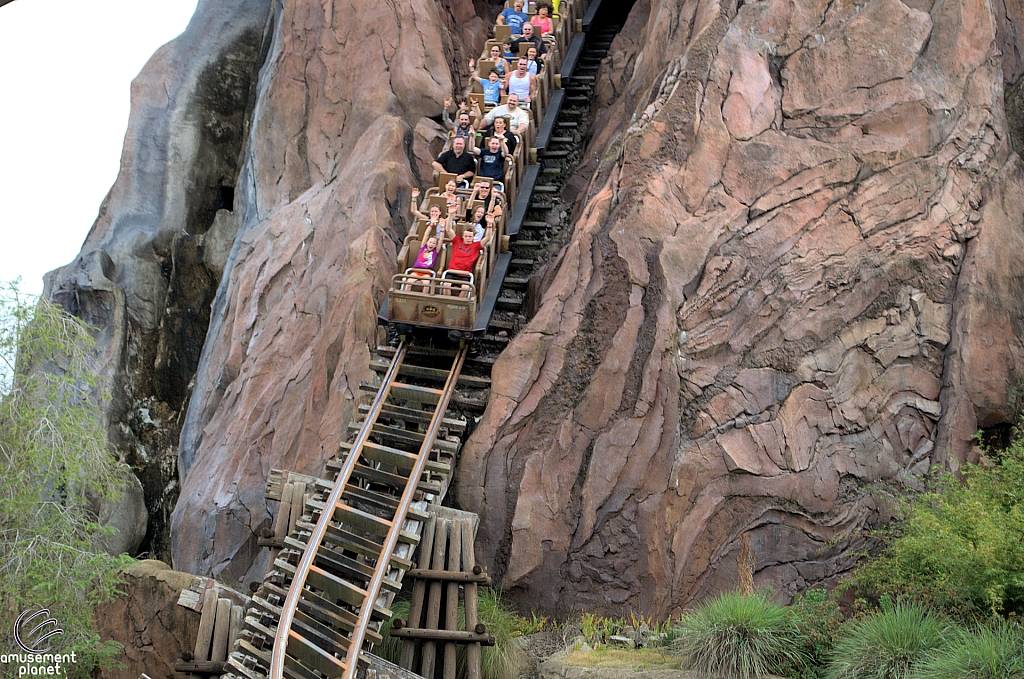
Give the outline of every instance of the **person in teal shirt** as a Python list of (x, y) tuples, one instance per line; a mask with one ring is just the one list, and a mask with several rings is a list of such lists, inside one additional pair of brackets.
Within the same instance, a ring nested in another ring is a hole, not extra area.
[(524, 10), (524, 0), (515, 0), (512, 8), (507, 8), (501, 12), (497, 18), (498, 24), (509, 26), (510, 32), (514, 35), (518, 35), (522, 34), (523, 25), (529, 22), (529, 16)]

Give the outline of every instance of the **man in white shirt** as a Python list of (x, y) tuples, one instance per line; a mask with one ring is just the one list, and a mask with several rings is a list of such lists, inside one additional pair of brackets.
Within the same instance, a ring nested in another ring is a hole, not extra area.
[(514, 134), (524, 135), (528, 127), (529, 121), (529, 114), (523, 109), (518, 106), (519, 100), (515, 93), (508, 96), (507, 104), (495, 107), (485, 115), (485, 121), (488, 126), (492, 125), (495, 118), (508, 116), (511, 129)]

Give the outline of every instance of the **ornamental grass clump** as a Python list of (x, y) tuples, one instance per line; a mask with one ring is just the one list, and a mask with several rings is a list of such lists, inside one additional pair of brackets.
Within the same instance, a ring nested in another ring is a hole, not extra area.
[(835, 644), (827, 675), (827, 679), (907, 679), (914, 676), (915, 668), (931, 654), (941, 649), (951, 632), (947, 623), (919, 604), (907, 602), (899, 602), (886, 606), (880, 613), (849, 622)]
[[(478, 620), (486, 625), (488, 633), (494, 637), (495, 645), (482, 647), (481, 667), (483, 679), (515, 679), (527, 668), (528, 660), (525, 652), (514, 636), (523, 621), (503, 602), (500, 591), (481, 587), (478, 598)], [(396, 600), (391, 607), (393, 618), (382, 625), (381, 634), (384, 641), (373, 648), (375, 654), (395, 664), (399, 664), (403, 640), (389, 635), (394, 619), (408, 620), (410, 605), (408, 600)], [(458, 678), (464, 679), (466, 675), (465, 645), (460, 644), (457, 650)], [(460, 596), (458, 616), (458, 627), (465, 630), (465, 610)], [(437, 663), (441, 662), (443, 644), (438, 644)]]
[(1006, 622), (997, 622), (993, 624), (957, 632), (947, 645), (941, 647), (931, 654), (921, 664), (913, 679), (1019, 679), (1024, 676), (1024, 631)]
[(805, 661), (798, 631), (786, 608), (772, 602), (762, 593), (747, 594), (733, 592), (723, 594), (684, 615), (673, 634), (674, 638), (669, 647), (670, 652), (680, 657), (682, 668), (696, 672), (702, 676), (729, 679), (749, 679), (766, 676), (786, 667), (802, 666)]

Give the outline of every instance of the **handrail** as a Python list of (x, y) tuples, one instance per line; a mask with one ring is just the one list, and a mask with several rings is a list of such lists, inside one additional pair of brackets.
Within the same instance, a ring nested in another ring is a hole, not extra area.
[[(281, 615), (275, 639), (268, 677), (272, 679), (283, 679), (284, 664), (288, 638), (309, 570), (324, 539), (336, 506), (340, 499), (358, 460), (361, 448), (369, 437), (373, 423), (379, 414), (395, 380), (406, 353), (406, 346), (404, 342), (398, 348), (365, 420), (371, 424), (361, 429), (339, 474), (323, 511), (308, 541), (306, 549), (296, 568), (295, 575), (282, 608)], [(352, 665), (346, 665), (346, 677), (353, 677)], [(381, 557), (385, 565), (390, 561), (390, 550)], [(358, 634), (360, 647), (366, 629)], [(355, 638), (349, 649), (350, 653), (355, 646)], [(415, 490), (416, 482), (410, 485)], [(371, 600), (370, 611), (374, 604)]]
[[(460, 281), (456, 279), (443, 279), (439, 277), (430, 277), (418, 276), (411, 274), (399, 273), (392, 276), (391, 291), (397, 294), (405, 294), (440, 298), (440, 301), (461, 306), (471, 306), (476, 304), (478, 296), (475, 292), (475, 281)], [(454, 290), (458, 290), (463, 282), (470, 284), (469, 297), (463, 297), (456, 295), (443, 295), (441, 291), (446, 283)]]

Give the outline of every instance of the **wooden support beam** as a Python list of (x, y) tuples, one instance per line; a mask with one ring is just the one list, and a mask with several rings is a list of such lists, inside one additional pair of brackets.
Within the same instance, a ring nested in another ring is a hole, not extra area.
[[(450, 526), (450, 538), (447, 562), (447, 568), (449, 572), (456, 572), (460, 569), (461, 557), (461, 530), (459, 521), (451, 521)], [(457, 630), (458, 624), (458, 614), (459, 584), (451, 580), (447, 586), (445, 623), (446, 630)], [(446, 641), (444, 648), (444, 662), (442, 670), (442, 679), (456, 679), (456, 667), (457, 647), (455, 641)]]
[(431, 641), (438, 641), (460, 643), (478, 643), (488, 646), (495, 645), (494, 637), (489, 634), (478, 634), (474, 632), (457, 630), (440, 630), (413, 628), (392, 629), (390, 634), (398, 638)]
[(193, 658), (198, 661), (205, 661), (209, 659), (218, 605), (218, 595), (216, 587), (211, 587), (205, 591), (199, 627), (194, 648)]
[(231, 671), (231, 666), (226, 662), (200, 661), (187, 661), (178, 659), (175, 663), (174, 671), (180, 673), (187, 673), (211, 675), (220, 675), (225, 674)]
[(229, 633), (232, 605), (231, 601), (225, 598), (220, 598), (217, 603), (217, 608), (210, 655), (210, 660), (216, 662), (226, 662), (228, 654)]
[[(472, 572), (476, 572), (474, 541), (475, 536), (473, 526), (470, 521), (461, 521), (463, 558), (463, 568)], [(467, 629), (474, 629), (478, 623), (478, 585), (474, 583), (467, 583), (464, 588), (465, 618)], [(481, 666), (481, 643), (472, 643), (467, 646), (467, 679), (481, 679), (482, 675)]]
[(492, 582), (490, 576), (485, 573), (475, 574), (471, 572), (465, 572), (446, 570), (422, 569), (412, 569), (408, 571), (408, 577), (416, 578), (425, 580), (464, 583), (475, 583), (490, 586)]
[[(439, 581), (429, 582), (425, 627), (430, 630), (436, 630), (439, 624), (442, 593), (442, 585)], [(449, 521), (438, 517), (435, 522), (435, 537), (432, 561), (432, 565), (442, 567), (445, 562)], [(433, 638), (427, 638), (421, 649), (421, 670), (419, 674), (424, 677), (433, 677), (436, 664), (436, 645)], [(394, 628), (391, 635), (395, 636)]]

